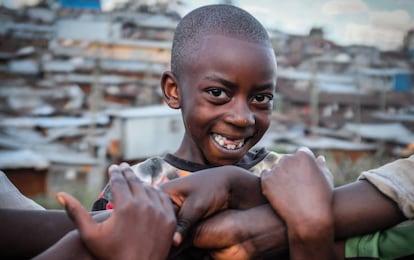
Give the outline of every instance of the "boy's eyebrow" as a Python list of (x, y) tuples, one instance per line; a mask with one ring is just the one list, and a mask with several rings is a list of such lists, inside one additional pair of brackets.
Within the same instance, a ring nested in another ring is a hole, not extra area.
[(215, 76), (206, 76), (205, 79), (207, 80), (214, 81), (220, 83), (225, 86), (231, 88), (236, 88), (237, 86), (238, 85), (234, 83), (225, 79)]
[(256, 91), (273, 90), (274, 90), (275, 84), (271, 83), (267, 83), (267, 84), (260, 85), (256, 85), (255, 88)]
[[(220, 83), (225, 86), (231, 88), (236, 88), (237, 86), (237, 84), (222, 78), (215, 76), (206, 76), (205, 79), (208, 80), (214, 81)], [(273, 83), (268, 83), (261, 85), (256, 85), (254, 86), (255, 90), (261, 91), (271, 89), (275, 88), (274, 87), (274, 83), (272, 82)]]

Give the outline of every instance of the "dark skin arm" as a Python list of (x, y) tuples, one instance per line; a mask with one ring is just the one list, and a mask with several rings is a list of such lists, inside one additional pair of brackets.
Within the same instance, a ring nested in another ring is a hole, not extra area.
[[(268, 251), (274, 248), (279, 248), (279, 241), (287, 239), (286, 235), (282, 238), (276, 237), (257, 243), (254, 239), (259, 239), (268, 234), (272, 236), (279, 236), (280, 232), (276, 235), (271, 235), (272, 229), (281, 230), (275, 226), (285, 225), (273, 210), (265, 209), (270, 206), (254, 208), (267, 202), (257, 194), (262, 190), (258, 186), (258, 178), (248, 174), (250, 178), (243, 178), (244, 174), (236, 175), (237, 169), (222, 167), (218, 167), (169, 182), (162, 186), (176, 204), (180, 207), (178, 224), (184, 223), (184, 228), (178, 228), (184, 235), (190, 226), (218, 211), (229, 208), (234, 209), (244, 209), (253, 208), (250, 210), (234, 211), (230, 214), (221, 213), (208, 220), (197, 229), (194, 243), (196, 247), (211, 249), (222, 249), (237, 246), (253, 255), (253, 249), (257, 248), (258, 254)], [(340, 240), (354, 235), (364, 234), (395, 225), (405, 219), (395, 203), (385, 196), (369, 183), (365, 181), (358, 181), (351, 184), (337, 188), (333, 191), (332, 212), (334, 221), (335, 239)], [(309, 171), (309, 167), (300, 168), (296, 171)], [(210, 191), (215, 190), (225, 193), (219, 195)], [(231, 183), (236, 183), (235, 187), (244, 187), (240, 189), (232, 188)], [(234, 247), (227, 252), (240, 251)], [(242, 194), (249, 194), (251, 198), (247, 199)], [(264, 228), (259, 228), (258, 223), (263, 224)], [(295, 159), (295, 163), (303, 159)], [(240, 203), (232, 202), (232, 198)], [(244, 214), (251, 216), (244, 218)], [(243, 200), (249, 201), (244, 204)]]
[(68, 233), (61, 239), (46, 250), (40, 254), (33, 258), (33, 260), (61, 259), (62, 260), (78, 259), (79, 260), (91, 260), (95, 259), (93, 255), (87, 249), (81, 239), (79, 234), (77, 230), (73, 230)]
[[(253, 259), (257, 257), (260, 259), (267, 256), (271, 259), (289, 259), (288, 250), (288, 238), (286, 226), (269, 205), (263, 205), (261, 206), (246, 210), (241, 215), (239, 210), (227, 210), (204, 221), (197, 227), (194, 242), (194, 246), (204, 248), (211, 249), (210, 254), (215, 259)], [(344, 255), (344, 241), (336, 241), (334, 248), (335, 258), (340, 260)], [(243, 227), (247, 223), (254, 223), (254, 229)], [(207, 234), (212, 234), (214, 237), (207, 239), (203, 232)], [(263, 217), (257, 219), (259, 213)]]
[(0, 232), (0, 250), (2, 258), (13, 258), (11, 257), (26, 258), (31, 257), (41, 252), (57, 241), (74, 228), (73, 222), (69, 219), (64, 211), (44, 210), (22, 210), (0, 209), (0, 217), (2, 225), (2, 232)]
[[(333, 204), (332, 211), (334, 222), (335, 238), (339, 240), (352, 236), (369, 233), (397, 224), (405, 219), (395, 203), (385, 196), (369, 183), (365, 181), (357, 181), (357, 182), (335, 189), (333, 195)], [(221, 249), (228, 248), (233, 245), (248, 248), (244, 250), (250, 250), (255, 247), (248, 243), (257, 236), (261, 237), (264, 231), (269, 233), (273, 225), (280, 225), (281, 220), (268, 210), (263, 211), (263, 207), (259, 207), (255, 213), (254, 221), (247, 221), (244, 217), (238, 218), (237, 215), (243, 216), (247, 211), (232, 212), (231, 217), (225, 213), (221, 213), (212, 219), (224, 217), (219, 221), (207, 222), (207, 233), (205, 228), (198, 229), (195, 240), (195, 246), (210, 249)], [(222, 191), (218, 186), (211, 187), (206, 184), (215, 180), (210, 172), (210, 181), (199, 179), (202, 175), (194, 174), (193, 178), (183, 178), (171, 183), (168, 192), (175, 202), (174, 196), (181, 197), (181, 204), (177, 203), (180, 207), (188, 203), (187, 208), (193, 209), (179, 215), (179, 223), (196, 223), (200, 218), (204, 218), (205, 209), (199, 206), (193, 207), (193, 205), (214, 205), (208, 202), (217, 195), (207, 191), (214, 189)], [(279, 245), (271, 242), (281, 240), (275, 238), (259, 244), (263, 249), (258, 250), (259, 254)], [(255, 187), (255, 180), (248, 180), (239, 175), (238, 184), (243, 183), (243, 187), (248, 187), (249, 183), (253, 183), (251, 187)], [(210, 213), (225, 208), (232, 208), (227, 196), (225, 206), (210, 208)], [(243, 193), (243, 189), (239, 190), (233, 190), (226, 185), (227, 189), (233, 192), (231, 197), (236, 198), (241, 201), (242, 195), (233, 195), (239, 192)], [(269, 223), (269, 228), (256, 231), (257, 223)], [(295, 172), (313, 172), (310, 167), (296, 167)], [(263, 199), (256, 199), (249, 202), (248, 205), (263, 205)], [(253, 188), (243, 194), (253, 194), (257, 198), (257, 189)], [(296, 158), (293, 168), (301, 163), (305, 157)], [(199, 193), (202, 189), (207, 189), (202, 196), (190, 196)], [(226, 238), (236, 239), (235, 243), (230, 242), (226, 244)], [(275, 222), (261, 220), (264, 218), (271, 219), (272, 215)], [(291, 165), (285, 169), (290, 172)], [(319, 200), (324, 200), (322, 194)], [(220, 176), (227, 176), (225, 172)], [(187, 197), (192, 198), (187, 201)]]
[[(3, 232), (0, 232), (0, 256), (3, 258), (29, 258), (41, 253), (67, 234), (68, 232), (72, 231), (75, 227), (72, 221), (63, 210), (27, 210), (5, 209), (0, 209), (0, 218), (3, 225)], [(103, 221), (109, 216), (108, 212), (92, 212), (91, 214), (96, 221)]]
[[(286, 228), (284, 222), (275, 213), (269, 204), (246, 210), (236, 210), (220, 213), (198, 225), (195, 234), (194, 245), (201, 248), (214, 249), (216, 254), (222, 259), (226, 258), (230, 254), (237, 251), (242, 257), (236, 259), (243, 259), (268, 253), (275, 254), (285, 253), (288, 248)], [(358, 181), (335, 189), (333, 210), (335, 222), (335, 237), (337, 241), (354, 236), (369, 233), (395, 225), (406, 220), (394, 201), (385, 196), (367, 181)], [(337, 257), (344, 255), (343, 242), (337, 242), (335, 248)]]

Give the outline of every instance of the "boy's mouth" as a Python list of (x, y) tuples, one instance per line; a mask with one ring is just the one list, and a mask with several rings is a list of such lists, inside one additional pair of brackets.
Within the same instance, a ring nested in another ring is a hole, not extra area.
[(218, 134), (214, 133), (213, 136), (213, 138), (218, 145), (228, 150), (235, 150), (240, 148), (244, 145), (245, 141), (245, 139), (240, 139), (232, 140)]

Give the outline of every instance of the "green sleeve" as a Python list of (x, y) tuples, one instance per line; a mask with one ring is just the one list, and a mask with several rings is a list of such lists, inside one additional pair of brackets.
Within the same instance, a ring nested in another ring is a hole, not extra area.
[(414, 221), (407, 221), (391, 228), (371, 234), (355, 237), (347, 239), (345, 249), (345, 258), (353, 258), (364, 257), (387, 260), (413, 255), (414, 256)]

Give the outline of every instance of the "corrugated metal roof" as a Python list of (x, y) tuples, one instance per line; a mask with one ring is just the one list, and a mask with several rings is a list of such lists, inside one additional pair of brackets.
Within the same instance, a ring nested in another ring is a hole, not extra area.
[(105, 125), (109, 123), (109, 117), (103, 114), (99, 114), (94, 117), (93, 116), (75, 117), (67, 117), (63, 116), (55, 117), (30, 117), (8, 118), (3, 118), (0, 122), (0, 127), (20, 127), (31, 128), (35, 127), (50, 128), (58, 127), (81, 126), (87, 126), (91, 124), (100, 124)]
[(3, 169), (29, 168), (41, 169), (45, 169), (50, 166), (50, 162), (43, 156), (33, 151), (29, 150), (15, 150), (11, 151), (0, 151), (0, 168)]
[[(380, 119), (392, 121), (410, 122), (414, 122), (414, 114), (388, 114), (383, 112), (377, 112), (373, 114), (374, 117)], [(413, 109), (413, 113), (414, 113), (414, 107)]]
[(411, 144), (414, 140), (414, 134), (412, 133), (400, 123), (375, 124), (362, 124), (346, 123), (343, 128), (344, 130), (349, 131), (358, 135), (364, 138), (376, 140), (389, 141), (398, 143), (403, 144)]
[(169, 107), (165, 105), (156, 105), (152, 106), (149, 106), (136, 108), (132, 108), (124, 109), (116, 111), (109, 111), (108, 114), (116, 117), (127, 118), (149, 117), (157, 117), (173, 115), (180, 115), (180, 110), (172, 109)]
[(340, 140), (332, 138), (324, 137), (311, 137), (306, 136), (300, 137), (290, 140), (294, 143), (301, 146), (309, 147), (311, 149), (337, 149), (350, 151), (371, 150), (376, 150), (376, 145), (361, 143), (357, 143), (349, 141)]

